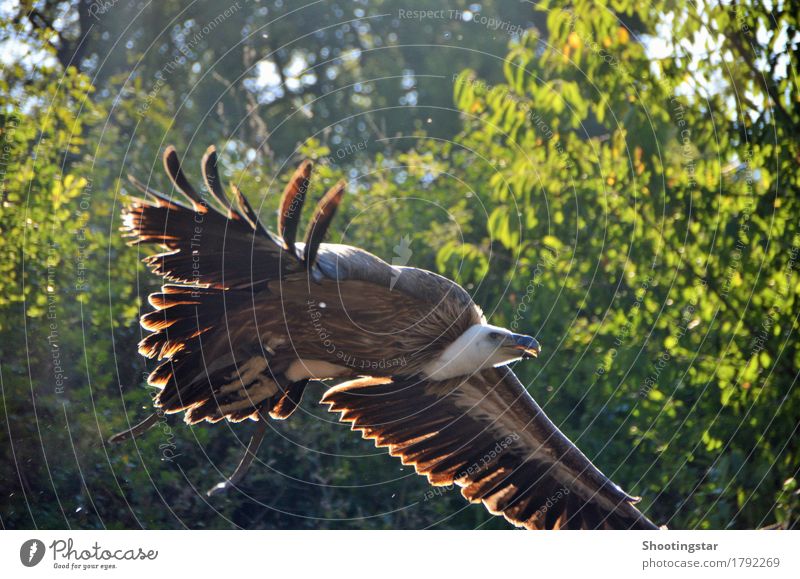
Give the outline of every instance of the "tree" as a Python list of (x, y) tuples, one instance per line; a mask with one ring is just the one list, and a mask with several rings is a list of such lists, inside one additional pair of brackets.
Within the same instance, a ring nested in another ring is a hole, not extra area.
[(318, 162), (312, 197), (343, 176), (352, 184), (330, 238), (368, 248), (388, 261), (435, 269), (462, 282), (494, 323), (537, 335), (544, 346), (542, 359), (516, 369), (544, 409), (607, 474), (643, 498), (650, 518), (677, 528), (797, 526), (797, 388), (798, 198), (797, 16), (788, 4), (769, 12), (757, 3), (706, 5), (588, 1), (474, 5), (456, 1), (441, 17), (413, 12), (429, 5), (387, 2), (341, 6), (333, 2), (297, 11), (278, 1), (248, 10), (163, 2), (140, 13), (135, 3), (32, 2), (4, 9), (0, 45), (9, 50), (0, 75), (0, 268), (0, 385), (2, 389), (2, 457), (16, 468), (0, 473), (0, 521), (9, 528), (229, 528), (507, 528), (477, 506), (466, 507), (455, 489), (431, 490), (415, 473), (356, 437), (317, 405), (323, 386), (313, 386), (296, 417), (273, 427), (242, 492), (210, 500), (202, 492), (232, 470), (249, 435), (249, 425), (186, 427), (175, 417), (161, 417), (157, 427), (133, 443), (109, 448), (104, 440), (149, 412), (152, 394), (144, 385), (149, 363), (136, 354), (138, 316), (146, 295), (159, 285), (118, 235), (119, 209), (131, 192), (124, 178), (128, 171), (169, 191), (158, 160), (163, 144), (176, 143), (192, 175), (207, 144), (219, 146), (225, 178), (238, 184), (271, 227), (280, 191), (295, 159), (309, 156)]
[[(120, 87), (138, 101), (137, 114), (131, 121), (149, 119), (150, 102), (163, 99), (177, 131), (185, 135), (210, 134), (225, 136), (258, 153), (260, 162), (268, 160), (274, 151), (280, 159), (295, 152), (299, 135), (316, 135), (323, 131), (335, 146), (381, 135), (390, 138), (415, 126), (442, 137), (451, 137), (459, 128), (447, 85), (454, 59), (500, 81), (494, 59), (502, 56), (509, 34), (504, 29), (491, 33), (485, 25), (465, 23), (463, 14), (477, 5), (466, 0), (453, 1), (430, 17), (418, 13), (432, 10), (429, 2), (391, 0), (297, 4), (281, 1), (208, 3), (168, 0), (143, 8), (134, 3), (81, 0), (50, 0), (43, 2), (22, 2), (11, 17), (27, 31), (42, 31), (62, 67), (74, 66), (89, 74), (102, 97), (116, 97)], [(513, 23), (517, 32), (534, 23), (525, 3), (490, 3), (481, 10), (502, 23)]]
[[(495, 207), (488, 220), (489, 238), (473, 241), (512, 258), (505, 272), (492, 263), (492, 279), (480, 280), (484, 261), (479, 257), (473, 284), (508, 285), (508, 294), (499, 296), (505, 324), (518, 316), (541, 327), (543, 341), (558, 340), (538, 370), (524, 370), (535, 394), (610, 475), (632, 482), (657, 520), (682, 528), (758, 527), (769, 523), (796, 524), (796, 508), (788, 515), (798, 462), (797, 431), (797, 268), (798, 117), (795, 64), (788, 57), (797, 42), (796, 15), (781, 11), (771, 15), (756, 5), (717, 6), (706, 10), (686, 5), (615, 2), (613, 10), (599, 10), (594, 2), (574, 2), (569, 5), (547, 4), (548, 42), (532, 32), (511, 49), (505, 64), (505, 82), (493, 86), (467, 70), (455, 82), (455, 98), (467, 124), (459, 144), (468, 152), (458, 166), (464, 174), (493, 173), (486, 204)], [(650, 39), (666, 22), (674, 22), (675, 46), (655, 61)], [(719, 60), (679, 50), (692, 39), (719, 54)], [(766, 29), (763, 46), (752, 31)]]

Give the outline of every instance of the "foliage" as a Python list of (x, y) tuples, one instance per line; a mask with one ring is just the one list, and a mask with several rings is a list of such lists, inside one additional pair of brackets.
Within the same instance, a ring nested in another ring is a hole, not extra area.
[[(795, 437), (800, 399), (794, 386), (797, 374), (798, 222), (798, 111), (790, 78), (775, 79), (782, 92), (765, 87), (736, 47), (754, 39), (745, 29), (734, 30), (730, 9), (698, 14), (685, 5), (675, 8), (676, 38), (693, 38), (702, 18), (712, 18), (711, 31), (726, 30), (722, 56), (734, 69), (700, 94), (694, 90), (714, 77), (715, 60), (672, 56), (653, 62), (641, 42), (634, 42), (625, 21), (637, 21), (640, 39), (656, 30), (653, 13), (669, 7), (617, 2), (615, 12), (597, 10), (593, 2), (576, 2), (568, 9), (550, 8), (548, 41), (533, 32), (512, 48), (505, 65), (505, 83), (491, 86), (467, 70), (456, 81), (455, 98), (468, 124), (459, 142), (470, 151), (461, 167), (489, 159), (482, 171), (491, 175), (485, 204), (496, 208), (487, 222), (492, 246), (515, 258), (504, 273), (494, 261), (492, 286), (508, 285), (498, 321), (510, 323), (515, 298), (527, 297), (524, 323), (540, 330), (544, 342), (554, 342), (539, 369), (521, 365), (519, 371), (533, 383), (533, 392), (560, 421), (564, 429), (613, 477), (631, 482), (657, 520), (680, 527), (757, 527), (785, 515), (771, 512), (800, 462)], [(768, 46), (753, 48), (767, 59), (772, 76), (783, 52), (775, 44), (782, 29), (795, 39), (795, 15), (783, 14), (769, 25)], [(741, 8), (752, 31), (769, 18), (753, 7)], [(737, 90), (762, 103), (761, 107), (731, 99)], [(540, 262), (545, 272), (537, 278), (521, 274)], [(478, 258), (474, 278), (481, 278), (484, 263)]]
[[(23, 43), (31, 49), (18, 63), (5, 59), (0, 77), (0, 301), (1, 458), (12, 467), (0, 474), (0, 520), (5, 528), (426, 528), (506, 528), (506, 523), (464, 503), (453, 488), (431, 492), (422, 478), (352, 434), (316, 404), (323, 386), (315, 386), (291, 421), (275, 422), (242, 491), (210, 499), (203, 493), (236, 465), (249, 433), (249, 425), (187, 427), (171, 416), (133, 443), (110, 447), (104, 440), (149, 412), (151, 392), (143, 385), (149, 364), (135, 353), (143, 297), (159, 285), (117, 233), (120, 206), (128, 199), (127, 171), (168, 191), (157, 156), (168, 141), (187, 153), (185, 166), (194, 178), (203, 149), (212, 141), (220, 147), (225, 178), (238, 184), (271, 227), (280, 189), (300, 156), (318, 160), (312, 196), (346, 176), (351, 188), (331, 240), (363, 246), (391, 262), (433, 269), (462, 282), (494, 323), (536, 335), (544, 345), (543, 357), (515, 368), (543, 408), (604, 472), (637, 495), (653, 519), (677, 528), (797, 526), (798, 326), (798, 96), (796, 76), (797, 15), (787, 8), (768, 12), (758, 3), (707, 6), (688, 3), (580, 0), (515, 5), (487, 2), (477, 12), (527, 29), (521, 37), (453, 18), (406, 21), (397, 10), (428, 8), (421, 3), (325, 4), (313, 18), (280, 2), (262, 2), (259, 10), (235, 10), (205, 36), (203, 26), (221, 10), (205, 5), (190, 15), (175, 1), (152, 6), (142, 19), (121, 4), (93, 22), (88, 1), (25, 3), (0, 26), (0, 46)], [(283, 84), (271, 95), (246, 80), (267, 60), (277, 64)], [(290, 61), (336, 71), (305, 78)], [(158, 75), (176, 57), (162, 84)], [(458, 13), (476, 6), (458, 1)], [(263, 27), (274, 16), (283, 25)]]
[[(163, 100), (176, 132), (190, 136), (223, 134), (269, 159), (274, 152), (280, 158), (295, 151), (299, 135), (325, 134), (334, 145), (358, 141), (377, 132), (391, 138), (412, 126), (425, 127), (428, 117), (436, 120), (425, 129), (444, 137), (458, 131), (458, 116), (453, 114), (448, 82), (454, 57), (499, 81), (500, 76), (496, 58), (502, 56), (508, 35), (486, 33), (478, 26), (467, 26), (454, 15), (475, 4), (467, 0), (451, 0), (439, 18), (418, 20), (405, 15), (432, 7), (424, 0), (380, 0), (299, 4), (282, 1), (185, 2), (166, 0), (146, 10), (134, 2), (113, 2), (46, 0), (38, 2), (22, 2), (14, 15), (30, 31), (48, 29), (47, 41), (62, 65), (74, 64), (91, 76), (106, 96), (114, 96), (120, 87), (135, 94), (139, 118), (149, 118), (152, 103)], [(523, 28), (534, 23), (525, 3), (498, 3), (490, 7), (493, 16)]]

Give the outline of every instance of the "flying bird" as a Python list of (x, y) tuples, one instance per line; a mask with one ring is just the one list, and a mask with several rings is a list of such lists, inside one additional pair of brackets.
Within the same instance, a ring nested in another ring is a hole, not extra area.
[[(310, 219), (302, 242), (296, 238), (312, 175), (312, 162), (303, 161), (288, 182), (280, 201), (276, 234), (266, 228), (239, 189), (232, 185), (230, 198), (218, 176), (216, 150), (211, 146), (200, 163), (206, 191), (200, 195), (185, 176), (176, 150), (169, 146), (163, 157), (166, 172), (177, 195), (160, 193), (130, 176), (131, 183), (146, 196), (133, 199), (123, 211), (123, 230), (133, 244), (155, 244), (166, 249), (143, 260), (166, 284), (148, 297), (153, 310), (141, 316), (141, 325), (151, 332), (138, 344), (141, 355), (161, 361), (147, 381), (158, 389), (154, 404), (164, 413), (184, 413), (186, 423), (256, 420), (258, 427), (235, 474), (208, 493), (224, 490), (241, 480), (266, 432), (267, 419), (287, 419), (298, 406), (309, 381), (336, 380), (320, 400), (345, 422), (436, 485), (458, 485), (465, 499), (478, 503), (517, 526), (532, 529), (657, 529), (634, 505), (638, 500), (612, 482), (549, 420), (508, 366), (513, 361), (538, 357), (541, 347), (535, 338), (489, 324), (480, 308), (460, 285), (431, 271), (388, 263), (361, 248), (322, 242), (347, 188), (341, 181), (321, 197)], [(118, 441), (140, 434), (158, 421), (156, 414), (111, 440)]]

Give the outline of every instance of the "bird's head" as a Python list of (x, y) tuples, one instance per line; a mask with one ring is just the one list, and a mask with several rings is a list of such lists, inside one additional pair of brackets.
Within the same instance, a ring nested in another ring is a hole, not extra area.
[(504, 365), (516, 360), (537, 357), (542, 349), (537, 340), (531, 336), (515, 333), (503, 328), (486, 324), (475, 324), (444, 349), (438, 357), (424, 367), (423, 371), (430, 379), (441, 380), (471, 374), (482, 369)]

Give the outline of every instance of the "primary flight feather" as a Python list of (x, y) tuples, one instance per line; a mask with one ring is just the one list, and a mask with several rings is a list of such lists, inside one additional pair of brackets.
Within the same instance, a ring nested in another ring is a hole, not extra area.
[[(391, 265), (359, 247), (322, 243), (346, 189), (340, 181), (319, 200), (302, 242), (295, 241), (312, 173), (311, 161), (304, 161), (288, 182), (279, 206), (277, 235), (266, 229), (241, 192), (232, 187), (233, 203), (219, 180), (216, 151), (210, 146), (201, 164), (209, 200), (197, 192), (184, 174), (176, 151), (170, 146), (164, 154), (164, 168), (183, 202), (130, 179), (148, 198), (133, 200), (123, 211), (123, 228), (133, 243), (157, 244), (166, 250), (144, 259), (153, 272), (170, 282), (148, 298), (154, 309), (140, 318), (143, 327), (152, 332), (138, 344), (141, 354), (162, 361), (147, 380), (160, 389), (154, 403), (166, 413), (184, 412), (186, 423), (255, 420), (260, 424), (235, 475), (211, 490), (224, 490), (242, 478), (264, 436), (267, 417), (285, 420), (297, 407), (309, 380), (338, 380), (321, 399), (346, 422), (437, 485), (457, 484), (468, 501), (483, 503), (490, 512), (528, 529), (582, 528), (657, 529), (634, 505), (637, 501), (602, 474), (545, 415), (507, 365), (514, 360), (536, 357), (541, 349), (535, 338), (490, 325), (466, 291), (454, 282), (427, 270)], [(156, 423), (152, 416), (113, 440), (138, 434)]]

